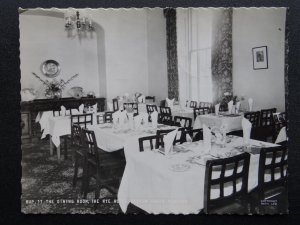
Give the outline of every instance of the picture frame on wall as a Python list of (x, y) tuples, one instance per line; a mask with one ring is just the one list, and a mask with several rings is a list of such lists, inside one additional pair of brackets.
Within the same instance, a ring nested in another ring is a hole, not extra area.
[(267, 46), (259, 46), (261, 47), (256, 47), (252, 48), (253, 62), (253, 69), (255, 70), (264, 69), (268, 69), (268, 51)]

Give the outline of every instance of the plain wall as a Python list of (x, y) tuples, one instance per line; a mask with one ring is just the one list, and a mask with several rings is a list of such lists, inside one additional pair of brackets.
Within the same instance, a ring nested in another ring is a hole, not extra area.
[(44, 93), (45, 88), (39, 80), (32, 75), (33, 71), (44, 80), (46, 79), (51, 80), (42, 74), (41, 69), (41, 64), (46, 60), (51, 59), (55, 60), (60, 64), (61, 70), (60, 74), (55, 79), (62, 79), (66, 81), (72, 76), (78, 73), (80, 75), (69, 83), (63, 91), (63, 96), (70, 96), (67, 92), (71, 87), (78, 86), (83, 87), (84, 91), (94, 91), (97, 96), (99, 96), (99, 77), (98, 64), (97, 41), (95, 37), (83, 38), (79, 41), (78, 37), (70, 38), (64, 28), (64, 22), (63, 18), (48, 15), (27, 15), (26, 12), (20, 15), (20, 35), (21, 87), (24, 88), (33, 88), (38, 91), (38, 98), (45, 98)]
[[(233, 42), (233, 93), (240, 97), (244, 96), (246, 100), (250, 97), (254, 100), (253, 110), (258, 110), (276, 107), (278, 111), (285, 111), (284, 69), (285, 45), (285, 25), (286, 11), (283, 7), (279, 9), (253, 9), (249, 10), (245, 9), (233, 9), (233, 32), (232, 36)], [(252, 48), (261, 46), (268, 46), (268, 69), (253, 70)], [(247, 108), (247, 101), (241, 103), (243, 108)]]

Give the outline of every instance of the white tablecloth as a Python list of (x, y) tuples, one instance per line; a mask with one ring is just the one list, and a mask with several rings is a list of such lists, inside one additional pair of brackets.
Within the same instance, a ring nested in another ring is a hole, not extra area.
[[(139, 138), (142, 137), (154, 135), (156, 134), (156, 130), (152, 129), (151, 125), (150, 125), (144, 129), (137, 130), (123, 129), (118, 130), (113, 128), (111, 124), (97, 124), (99, 125), (88, 126), (88, 130), (89, 129), (94, 131), (98, 147), (108, 152), (112, 152), (124, 148), (124, 146), (135, 146), (132, 148), (127, 148), (128, 152), (133, 151), (136, 153), (136, 151), (139, 152), (138, 141)], [(170, 129), (175, 127), (159, 124), (157, 129)]]
[[(49, 129), (48, 131), (51, 136), (53, 144), (57, 147), (60, 145), (60, 136), (71, 134), (71, 121), (70, 116), (62, 116), (58, 117), (53, 117), (48, 119), (49, 121)], [(45, 134), (45, 129), (44, 132)]]
[[(178, 214), (188, 214), (199, 213), (204, 206), (204, 193), (205, 165), (189, 164), (186, 159), (194, 155), (203, 155), (204, 146), (202, 141), (190, 143), (184, 143), (185, 148), (193, 150), (191, 152), (179, 153), (170, 158), (154, 151), (146, 151), (133, 154), (127, 154), (134, 152), (132, 149), (138, 147), (131, 144), (125, 146), (126, 166), (119, 190), (118, 195), (119, 204), (123, 212), (126, 212), (127, 207), (130, 202), (149, 213), (159, 214), (160, 213), (167, 214), (171, 213)], [(248, 185), (250, 190), (257, 186), (259, 154), (255, 156), (251, 154)], [(221, 148), (214, 144), (211, 153), (222, 152), (230, 152), (236, 146), (242, 146), (243, 138), (235, 137), (227, 144), (225, 148)], [(191, 166), (189, 170), (182, 172), (176, 172), (171, 169), (171, 165), (179, 163), (187, 163)], [(269, 147), (276, 145), (267, 143), (251, 140), (251, 144)], [(225, 190), (229, 195), (232, 191), (232, 186), (228, 186)], [(216, 197), (220, 193), (212, 193), (212, 197)]]
[(241, 122), (242, 122), (243, 115), (240, 115), (232, 117), (233, 116), (220, 115), (216, 116), (215, 114), (208, 114), (204, 115), (198, 115), (194, 123), (193, 129), (199, 129), (203, 127), (203, 123), (204, 124), (211, 128), (213, 127), (217, 127), (219, 128), (223, 125), (226, 127), (228, 132), (236, 131), (238, 130), (242, 130), (242, 126)]
[(190, 118), (192, 119), (192, 125), (194, 122), (194, 112), (192, 108), (185, 108), (185, 107), (183, 108), (174, 106), (174, 107), (172, 111), (172, 115), (173, 117), (178, 116)]

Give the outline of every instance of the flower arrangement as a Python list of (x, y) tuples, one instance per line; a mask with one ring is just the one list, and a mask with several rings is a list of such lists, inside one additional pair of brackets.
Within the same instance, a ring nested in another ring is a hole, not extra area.
[(232, 100), (234, 105), (239, 101), (242, 100), (244, 100), (243, 96), (242, 98), (239, 98), (239, 97), (235, 95), (235, 96), (230, 92), (226, 92), (225, 91), (224, 96), (221, 101), (221, 104), (220, 105), (226, 108), (228, 103)]
[(74, 75), (66, 81), (62, 80), (64, 79), (56, 80), (55, 77), (52, 81), (46, 80), (41, 79), (37, 74), (33, 73), (32, 73), (34, 76), (46, 86), (45, 92), (45, 96), (49, 98), (59, 98), (61, 97), (61, 93), (62, 91), (66, 86), (68, 84), (75, 78), (79, 75), (77, 74)]

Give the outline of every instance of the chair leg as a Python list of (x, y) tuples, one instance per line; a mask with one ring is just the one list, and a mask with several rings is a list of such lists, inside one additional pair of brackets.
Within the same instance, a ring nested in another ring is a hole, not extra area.
[(86, 198), (88, 193), (89, 186), (90, 180), (90, 178), (89, 173), (90, 175), (89, 169), (89, 165), (87, 164), (85, 169), (86, 171), (83, 176), (82, 188), (83, 190), (83, 197)]

